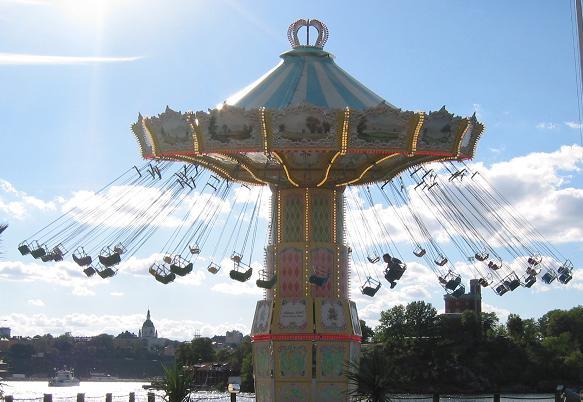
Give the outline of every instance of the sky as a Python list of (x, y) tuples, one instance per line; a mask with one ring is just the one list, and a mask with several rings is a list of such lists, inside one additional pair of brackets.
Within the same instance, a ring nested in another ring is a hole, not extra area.
[[(390, 103), (406, 110), (431, 111), (446, 105), (449, 111), (466, 117), (474, 113), (486, 126), (473, 163), (578, 269), (569, 285), (536, 286), (499, 297), (487, 288), (483, 293), (483, 307), (505, 318), (510, 312), (536, 318), (554, 308), (566, 309), (581, 304), (583, 290), (583, 188), (580, 108), (578, 103), (571, 0), (543, 1), (362, 1), (302, 1), (286, 2), (218, 0), (208, 1), (148, 0), (0, 0), (0, 184), (0, 221), (10, 225), (2, 237), (0, 264), (0, 326), (10, 326), (16, 336), (70, 332), (75, 335), (116, 334), (126, 330), (137, 332), (149, 307), (160, 336), (181, 340), (190, 340), (196, 331), (208, 336), (236, 328), (248, 334), (256, 301), (263, 296), (252, 283), (238, 284), (228, 278), (226, 268), (213, 277), (200, 265), (192, 274), (164, 287), (146, 273), (164, 237), (142, 249), (112, 279), (86, 278), (71, 260), (47, 265), (19, 255), (16, 245), (60, 214), (63, 208), (86, 191), (94, 191), (133, 165), (140, 164), (139, 148), (129, 127), (139, 115), (157, 115), (168, 105), (176, 111), (207, 110), (255, 80), (279, 62), (278, 55), (290, 48), (286, 35), (289, 24), (299, 18), (319, 18), (331, 31), (325, 48), (336, 56), (336, 63)], [(359, 294), (353, 281), (352, 299), (357, 303), (361, 317), (374, 327), (382, 310), (414, 300), (425, 300), (443, 311), (443, 291), (426, 267), (409, 257), (410, 272), (393, 291), (384, 286), (373, 300)], [(262, 245), (256, 252), (255, 267), (261, 266)]]

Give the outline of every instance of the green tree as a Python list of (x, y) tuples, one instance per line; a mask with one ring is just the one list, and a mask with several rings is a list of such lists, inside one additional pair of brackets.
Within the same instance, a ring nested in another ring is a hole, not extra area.
[(360, 319), (360, 323), (362, 335), (362, 343), (364, 344), (368, 343), (372, 340), (374, 336), (374, 332), (373, 329), (367, 326), (365, 321)]
[(521, 340), (524, 334), (524, 330), (523, 321), (519, 315), (515, 314), (509, 314), (506, 325), (508, 332), (512, 339), (517, 340)]

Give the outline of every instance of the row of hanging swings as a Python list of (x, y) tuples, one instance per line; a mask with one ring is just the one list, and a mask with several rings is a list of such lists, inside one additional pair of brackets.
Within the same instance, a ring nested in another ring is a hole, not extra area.
[[(221, 181), (217, 176), (210, 175), (195, 201), (194, 205), (190, 206), (181, 220), (181, 224), (175, 229), (163, 248), (163, 257), (161, 263), (156, 262), (149, 268), (149, 272), (159, 283), (168, 284), (174, 281), (177, 276), (185, 276), (193, 270), (195, 260), (201, 252), (201, 248), (206, 242), (219, 215), (221, 205), (228, 195), (231, 188), (230, 183), (225, 180)], [(193, 218), (190, 224), (192, 211), (198, 211), (198, 215)], [(215, 196), (217, 200), (212, 201)]]

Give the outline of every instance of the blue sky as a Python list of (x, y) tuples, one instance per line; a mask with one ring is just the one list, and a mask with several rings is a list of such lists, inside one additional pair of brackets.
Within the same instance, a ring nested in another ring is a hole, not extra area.
[[(527, 216), (542, 223), (542, 230), (577, 267), (582, 267), (583, 180), (580, 173), (583, 168), (578, 109), (571, 1), (372, 1), (357, 3), (346, 1), (270, 1), (0, 0), (0, 147), (0, 220), (11, 224), (3, 237), (4, 254), (0, 263), (0, 315), (18, 336), (43, 332), (85, 334), (136, 330), (149, 306), (161, 336), (188, 340), (197, 328), (207, 335), (233, 328), (248, 330), (256, 300), (261, 296), (253, 287), (237, 287), (225, 276), (211, 277), (200, 270), (186, 280), (164, 287), (145, 274), (145, 260), (158, 249), (154, 243), (136, 256), (142, 259), (109, 281), (87, 280), (69, 266), (39, 265), (17, 253), (16, 245), (56, 215), (62, 204), (80, 190), (95, 190), (128, 167), (141, 161), (130, 127), (139, 114), (155, 115), (168, 105), (175, 110), (207, 110), (262, 75), (279, 61), (278, 55), (289, 48), (286, 36), (287, 26), (298, 18), (319, 18), (331, 29), (326, 49), (336, 55), (336, 63), (389, 102), (404, 109), (430, 111), (443, 107), (461, 116), (475, 113), (486, 126), (475, 159)], [(581, 303), (583, 280), (579, 270), (569, 287), (538, 287), (500, 297), (485, 291), (484, 302), (489, 310), (537, 317), (551, 308), (567, 308)], [(411, 276), (395, 293), (384, 290), (372, 301), (354, 295), (363, 317), (374, 323), (383, 308), (421, 298), (442, 309), (441, 290)]]

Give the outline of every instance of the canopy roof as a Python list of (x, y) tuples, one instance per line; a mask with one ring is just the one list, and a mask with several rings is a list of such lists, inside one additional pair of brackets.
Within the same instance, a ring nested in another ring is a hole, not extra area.
[(300, 46), (281, 55), (283, 61), (268, 73), (250, 86), (226, 101), (225, 103), (246, 109), (254, 109), (264, 107), (270, 109), (282, 109), (293, 105), (307, 104), (330, 109), (342, 109), (346, 107), (355, 110), (361, 110), (374, 107), (384, 103), (388, 105), (382, 98), (370, 90), (342, 69), (335, 63), (331, 54), (315, 46)]
[[(220, 107), (203, 111), (180, 113), (167, 108), (164, 113), (153, 117), (141, 117), (132, 127), (145, 158), (178, 160), (203, 166), (230, 180), (254, 184), (270, 184), (293, 187), (337, 187), (389, 180), (406, 168), (437, 160), (468, 159), (473, 157), (475, 146), (483, 130), (483, 125), (473, 116), (466, 118), (453, 115), (444, 108), (430, 113), (406, 111), (395, 108), (349, 75), (334, 63), (331, 54), (323, 50), (328, 34), (326, 26), (317, 20), (298, 20), (289, 27), (288, 36), (293, 49), (283, 54), (281, 63), (253, 84), (230, 98)], [(313, 45), (299, 43), (297, 34), (300, 27), (315, 27), (319, 36)]]

